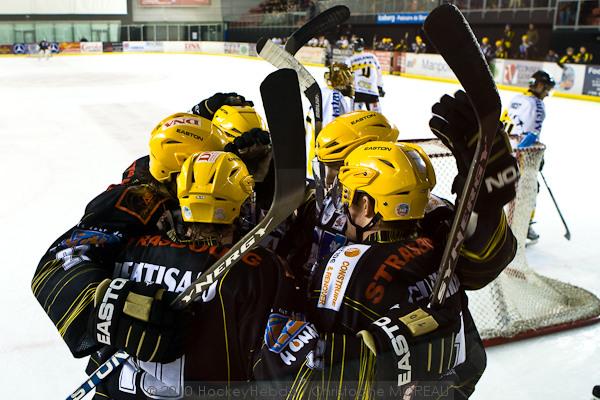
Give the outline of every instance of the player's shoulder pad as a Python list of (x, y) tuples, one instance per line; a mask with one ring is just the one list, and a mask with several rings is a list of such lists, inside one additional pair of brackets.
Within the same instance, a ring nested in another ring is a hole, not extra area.
[(148, 183), (154, 181), (154, 179), (151, 175), (149, 171), (149, 162), (150, 160), (148, 154), (136, 160), (123, 172), (121, 184), (126, 185), (131, 184), (144, 183)]
[(139, 220), (142, 224), (146, 225), (162, 204), (171, 198), (165, 194), (160, 192), (151, 185), (145, 184), (127, 186), (115, 203), (115, 208), (128, 214)]

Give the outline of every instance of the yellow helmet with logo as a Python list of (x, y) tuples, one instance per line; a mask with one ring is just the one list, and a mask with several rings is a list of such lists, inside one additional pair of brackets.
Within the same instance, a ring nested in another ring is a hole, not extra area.
[(435, 186), (436, 181), (434, 169), (429, 158), (419, 145), (406, 143), (393, 143), (378, 141), (365, 144), (354, 150), (347, 158), (344, 165), (339, 172), (339, 181), (342, 187), (342, 204), (351, 205), (357, 192), (364, 192), (375, 200), (374, 211), (384, 221), (419, 219), (423, 217), (431, 189)]
[(357, 147), (367, 142), (376, 140), (383, 141), (395, 141), (399, 133), (398, 129), (392, 124), (381, 113), (370, 111), (358, 110), (339, 116), (324, 127), (317, 137), (315, 153), (318, 159), (324, 163), (336, 163), (343, 162), (346, 157)]
[(177, 193), (184, 221), (221, 224), (231, 224), (239, 215), (241, 206), (252, 192), (254, 185), (254, 180), (244, 163), (233, 153), (218, 151), (209, 151), (194, 154), (185, 161), (177, 178)]
[(254, 128), (259, 128), (264, 130), (265, 126), (261, 118), (253, 107), (247, 106), (233, 106), (225, 105), (218, 109), (215, 113), (212, 120), (213, 128), (218, 132), (225, 136), (230, 143), (237, 137)]
[(150, 172), (154, 178), (161, 182), (170, 180), (172, 174), (179, 172), (184, 161), (192, 154), (199, 151), (222, 150), (227, 143), (222, 135), (212, 132), (210, 121), (197, 115), (185, 113), (176, 113), (162, 120), (152, 131), (149, 144), (150, 152)]
[(343, 63), (332, 63), (329, 67), (328, 71), (325, 72), (324, 77), (328, 87), (334, 89), (338, 90), (345, 96), (354, 97), (354, 78), (349, 66)]

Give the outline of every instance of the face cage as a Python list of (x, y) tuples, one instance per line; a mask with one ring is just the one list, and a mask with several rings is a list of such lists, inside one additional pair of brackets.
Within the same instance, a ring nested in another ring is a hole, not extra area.
[(326, 185), (325, 177), (321, 177), (321, 168), (324, 172), (327, 167), (319, 161), (317, 157), (314, 157), (311, 163), (312, 167), (313, 174), (313, 178), (315, 182), (315, 186), (319, 186), (325, 188), (325, 198), (331, 198), (332, 203), (335, 207), (338, 212), (343, 211), (343, 205), (341, 199), (342, 192), (342, 188), (336, 175), (332, 185), (328, 188)]

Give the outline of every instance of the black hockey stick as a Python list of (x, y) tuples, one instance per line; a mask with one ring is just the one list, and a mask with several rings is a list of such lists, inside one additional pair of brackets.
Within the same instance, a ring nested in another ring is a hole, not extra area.
[[(259, 56), (278, 68), (290, 68), (296, 71), (298, 75), (300, 87), (311, 105), (313, 109), (315, 120), (315, 140), (318, 135), (322, 127), (322, 93), (320, 88), (315, 79), (301, 63), (290, 54), (267, 38), (261, 38), (257, 43), (256, 48)], [(325, 190), (323, 184), (316, 184), (316, 198), (318, 206), (322, 204), (325, 197)], [(319, 163), (321, 180), (325, 178), (325, 168), (323, 164)]]
[(482, 181), (494, 137), (496, 133), (501, 110), (501, 104), (498, 92), (488, 66), (470, 27), (463, 15), (454, 5), (444, 4), (433, 10), (425, 20), (424, 29), (428, 37), (450, 67), (465, 90), (476, 113), (479, 128), (477, 144), (465, 183), (456, 210), (450, 233), (449, 233), (431, 298), (431, 305), (435, 307), (442, 305), (459, 256), (460, 249), (464, 240), (469, 219), (473, 210)]
[[(177, 297), (171, 305), (176, 309), (182, 309), (199, 297), (215, 282), (262, 239), (297, 209), (304, 199), (305, 189), (305, 167), (306, 169), (303, 113), (297, 76), (294, 70), (285, 69), (272, 72), (261, 84), (261, 93), (272, 141), (275, 177), (274, 197), (271, 206), (264, 219), (260, 222), (215, 263), (182, 292)], [(81, 399), (108, 375), (130, 357), (125, 351), (118, 351), (95, 371), (86, 381), (69, 396), (67, 400)]]
[(285, 51), (294, 56), (310, 39), (328, 32), (348, 19), (350, 15), (350, 11), (348, 7), (341, 5), (337, 5), (326, 10), (314, 17), (290, 35), (285, 45)]
[(564, 235), (564, 237), (568, 240), (572, 239), (571, 238), (571, 234), (569, 229), (564, 218), (560, 209), (552, 192), (548, 185), (546, 180), (542, 172), (540, 171), (539, 171), (545, 185), (549, 193), (557, 211), (566, 231)]

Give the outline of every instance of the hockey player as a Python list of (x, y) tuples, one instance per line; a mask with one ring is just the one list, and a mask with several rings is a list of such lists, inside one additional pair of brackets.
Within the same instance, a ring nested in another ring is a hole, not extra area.
[[(509, 129), (511, 134), (518, 135), (519, 141), (517, 148), (526, 148), (538, 142), (540, 137), (543, 123), (545, 119), (545, 106), (543, 101), (549, 94), (555, 85), (555, 80), (546, 72), (541, 70), (534, 73), (529, 81), (529, 87), (527, 93), (516, 95), (510, 102), (507, 112)], [(532, 229), (533, 219), (533, 214), (528, 231), (527, 237), (532, 244), (539, 239), (539, 235)]]
[(50, 44), (45, 38), (40, 41), (38, 45), (39, 47), (39, 51), (38, 55), (40, 59), (44, 58), (44, 59), (48, 60), (51, 54), (49, 47), (50, 47)]
[(542, 125), (545, 118), (545, 107), (543, 101), (549, 94), (555, 85), (555, 80), (546, 72), (541, 70), (534, 73), (529, 81), (529, 87), (527, 93), (517, 95), (510, 101), (507, 113), (513, 126), (510, 134), (519, 135), (521, 139), (517, 147), (520, 148), (528, 147), (539, 141)]
[(354, 76), (355, 94), (354, 110), (363, 109), (380, 112), (379, 98), (386, 96), (383, 87), (383, 78), (380, 63), (373, 54), (364, 52), (364, 39), (358, 38), (353, 44), (354, 55), (348, 59), (347, 63), (350, 67)]
[[(90, 373), (118, 349), (124, 350), (134, 357), (98, 387), (95, 398), (131, 399), (182, 398), (183, 383), (190, 380), (228, 382), (248, 379), (250, 357), (272, 305), (279, 272), (278, 261), (273, 254), (260, 248), (249, 253), (218, 282), (211, 287), (200, 303), (195, 303), (185, 312), (175, 311), (168, 306), (174, 297), (223, 254), (226, 245), (235, 241), (239, 234), (239, 225), (235, 223), (243, 203), (251, 192), (253, 181), (242, 161), (230, 152), (202, 152), (193, 155), (185, 161), (176, 180), (159, 185), (162, 190), (176, 191), (179, 204), (164, 204), (156, 225), (147, 227), (141, 235), (130, 237), (126, 245), (111, 258), (83, 257), (76, 263), (68, 266), (70, 285), (63, 285), (59, 294), (49, 285), (44, 275), (50, 273), (65, 278), (61, 271), (67, 268), (61, 257), (47, 257), (34, 283), (34, 291), (40, 300), (47, 294), (53, 295), (53, 309), (63, 310), (70, 305), (67, 293), (75, 287), (86, 284), (84, 291), (78, 295), (77, 312), (81, 320), (68, 321), (72, 331), (78, 330), (87, 348), (78, 347), (79, 357), (93, 352), (88, 369)], [(94, 302), (83, 307), (88, 297)], [(101, 212), (104, 203), (97, 199)], [(93, 207), (88, 207), (88, 212), (94, 212)]]
[[(445, 235), (435, 230), (423, 219), (435, 178), (431, 161), (417, 145), (374, 141), (362, 144), (347, 156), (339, 174), (344, 215), (347, 219), (345, 235), (354, 243), (341, 248), (330, 257), (320, 260), (313, 272), (307, 318), (272, 315), (265, 336), (265, 345), (255, 366), (255, 377), (282, 379), (291, 374), (296, 377), (290, 390), (300, 398), (307, 393), (331, 394), (331, 390), (366, 398), (381, 383), (397, 385), (396, 397), (421, 398), (414, 384), (421, 382), (421, 389), (451, 392), (454, 398), (468, 398), (485, 367), (485, 352), (467, 307), (463, 287), (457, 277), (453, 279), (444, 308), (433, 310), (427, 306), (443, 249)], [(457, 94), (458, 101), (443, 99), (434, 109), (445, 118), (441, 126), (437, 118), (431, 123), (452, 142), (460, 174), (465, 172), (463, 161), (473, 154), (466, 141), (477, 132), (456, 113), (462, 108), (462, 97)], [(466, 280), (475, 287), (489, 282), (490, 274), (497, 275), (514, 255), (514, 246), (489, 246), (497, 265), (482, 268), (473, 261), (477, 274), (465, 274)], [(502, 204), (515, 191), (504, 187), (505, 192), (483, 195), (475, 209), (483, 216), (483, 209), (494, 208), (493, 214), (502, 214)], [(502, 140), (494, 145), (495, 160), (485, 173), (492, 175), (507, 164), (514, 166), (514, 161)], [(476, 224), (481, 233), (493, 220), (488, 217)], [(466, 268), (470, 262), (463, 260)]]
[[(321, 87), (322, 97), (322, 128), (339, 116), (347, 113), (353, 110), (354, 85), (352, 73), (347, 65), (342, 63), (334, 63), (328, 66), (328, 70), (324, 74), (324, 79), (327, 87)], [(306, 139), (307, 158), (308, 178), (314, 178), (311, 161), (314, 159), (315, 127), (312, 120), (313, 111), (311, 106), (307, 115), (306, 122), (306, 128), (307, 132)]]
[(321, 89), (322, 93), (323, 107), (323, 128), (334, 119), (339, 116), (347, 113), (353, 110), (354, 86), (353, 75), (348, 66), (342, 63), (333, 63), (325, 73), (324, 77), (327, 87)]

